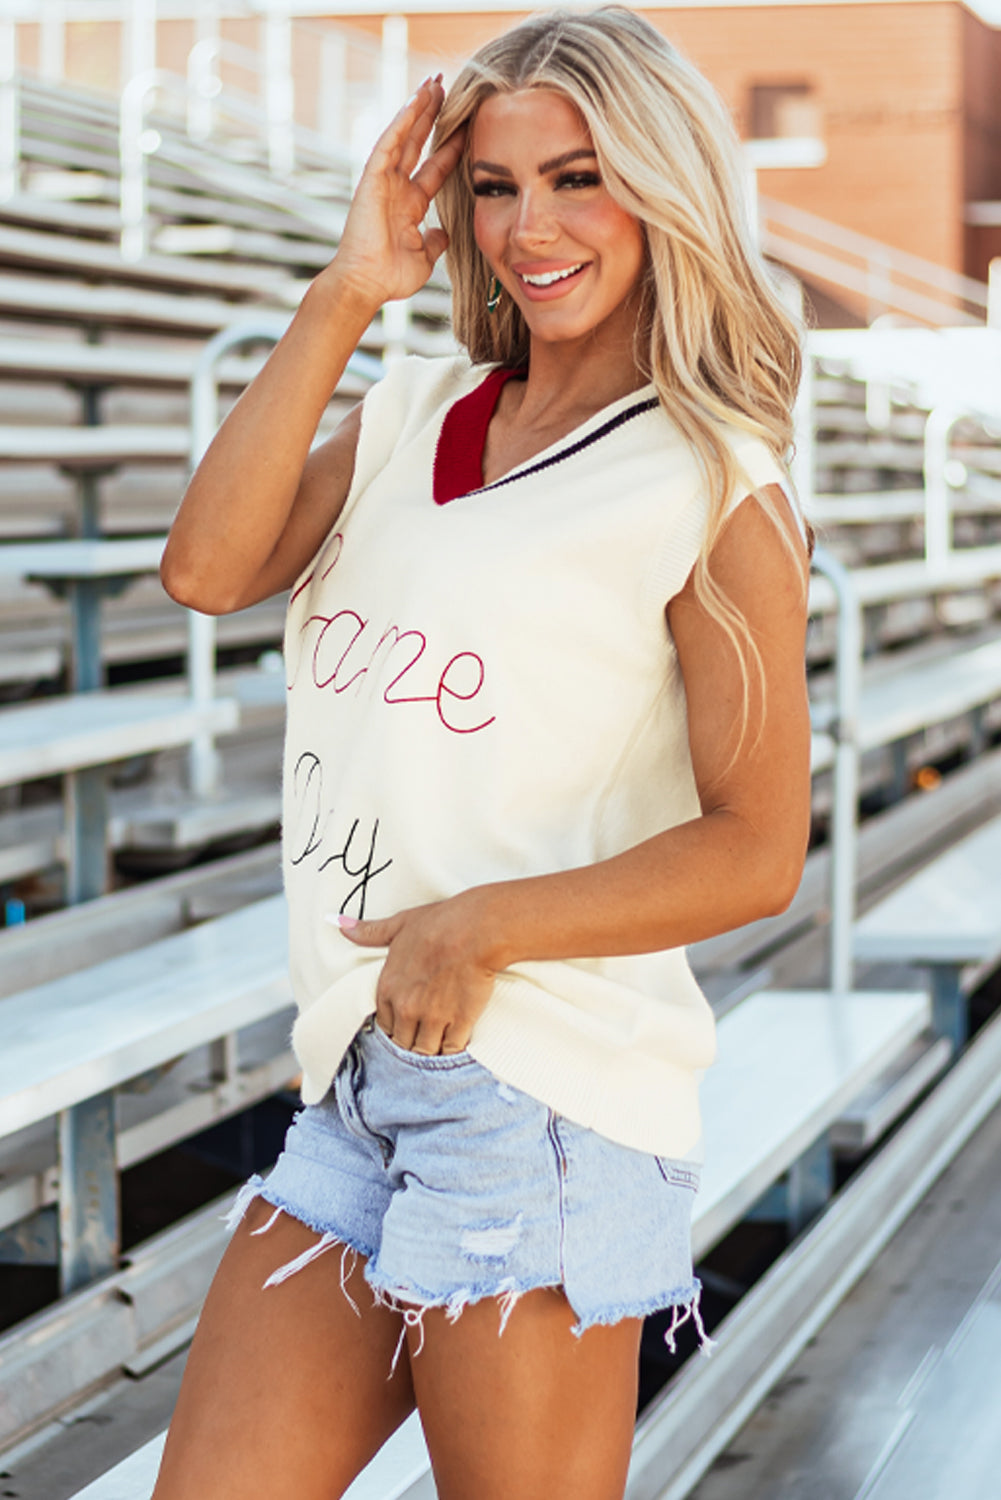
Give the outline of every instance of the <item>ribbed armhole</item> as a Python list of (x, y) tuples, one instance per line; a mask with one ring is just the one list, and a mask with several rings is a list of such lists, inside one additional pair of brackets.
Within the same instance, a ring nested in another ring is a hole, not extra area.
[[(698, 559), (705, 537), (708, 512), (708, 496), (701, 485), (699, 491), (665, 530), (642, 592), (646, 607), (662, 607), (682, 589)], [(789, 494), (789, 477), (764, 443), (754, 437), (749, 436), (730, 445), (738, 468), (738, 476), (727, 507), (727, 514), (731, 514), (748, 495), (771, 484), (778, 484)], [(797, 522), (801, 521), (794, 505)]]

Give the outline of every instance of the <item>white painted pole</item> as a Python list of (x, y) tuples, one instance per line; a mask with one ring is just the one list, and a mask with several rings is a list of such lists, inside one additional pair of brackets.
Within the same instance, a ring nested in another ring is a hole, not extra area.
[(989, 265), (988, 286), (988, 300), (987, 323), (990, 328), (1001, 328), (1001, 256), (991, 260)]
[[(381, 100), (382, 128), (397, 112), (410, 93), (408, 82), (408, 23), (405, 15), (386, 15), (382, 28), (381, 80)], [(409, 343), (410, 311), (407, 301), (395, 301), (384, 304), (382, 311), (382, 323), (385, 342), (384, 357), (389, 363), (407, 354)]]
[[(189, 460), (192, 474), (210, 445), (218, 425), (218, 399), (217, 366), (220, 357), (231, 349), (249, 341), (278, 341), (289, 321), (277, 315), (260, 314), (247, 317), (221, 330), (204, 345), (197, 359), (190, 389), (190, 433)], [(206, 706), (213, 701), (215, 694), (216, 627), (214, 616), (188, 609), (188, 644), (187, 671), (189, 696), (199, 705)], [(189, 784), (195, 795), (209, 797), (218, 789), (219, 757), (211, 732), (202, 731), (192, 741), (189, 753)]]
[(832, 582), (838, 601), (838, 622), (836, 678), (835, 754), (830, 842), (831, 853), (830, 886), (831, 925), (830, 936), (830, 986), (836, 997), (847, 993), (852, 989), (854, 964), (852, 947), (856, 902), (858, 769), (857, 725), (861, 666), (861, 612), (851, 573), (822, 546), (816, 547), (812, 565)]
[(47, 0), (40, 14), (40, 74), (44, 81), (52, 83), (62, 82), (65, 75), (65, 32), (66, 18), (64, 0)]
[(959, 416), (951, 407), (940, 405), (932, 410), (926, 422), (924, 446), (925, 536), (925, 559), (929, 566), (941, 566), (947, 562), (951, 552), (951, 500), (947, 474), (947, 465), (950, 433)]
[(320, 95), (318, 105), (317, 128), (323, 139), (331, 145), (346, 145), (348, 141), (347, 98), (347, 44), (343, 32), (330, 30), (322, 38), (320, 56)]
[(124, 57), (124, 81), (128, 81), (140, 74), (149, 72), (156, 67), (156, 0), (132, 0), (126, 29)]
[(217, 70), (220, 51), (218, 7), (213, 0), (199, 9), (196, 27), (196, 40), (188, 55), (187, 64), (188, 97), (187, 104), (187, 131), (190, 139), (201, 142), (210, 138), (214, 127), (214, 101), (221, 91), (221, 82)]
[(267, 137), (269, 169), (275, 176), (288, 177), (295, 170), (294, 121), (294, 96), (292, 70), (292, 42), (291, 17), (285, 5), (270, 4), (265, 14), (264, 21), (265, 112), (267, 119)]
[(149, 70), (132, 76), (121, 93), (119, 126), (120, 220), (120, 252), (123, 259), (134, 263), (145, 256), (148, 246), (147, 198), (147, 153), (156, 148), (159, 138), (156, 132), (147, 132), (144, 127), (145, 112), (149, 96), (168, 76)]
[(17, 66), (17, 47), (16, 24), (13, 16), (2, 16), (0, 20), (0, 201), (5, 201), (13, 197), (19, 189), (20, 167), (19, 101), (16, 72)]

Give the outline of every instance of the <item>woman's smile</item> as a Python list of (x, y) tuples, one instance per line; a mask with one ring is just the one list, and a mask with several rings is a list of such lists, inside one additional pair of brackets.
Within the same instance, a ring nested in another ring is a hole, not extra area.
[(542, 263), (537, 263), (530, 266), (512, 265), (511, 269), (518, 278), (531, 300), (550, 300), (566, 294), (581, 279), (590, 262), (578, 262), (570, 266), (553, 268)]
[(477, 244), (508, 294), (518, 303), (533, 335), (545, 341), (565, 341), (602, 330), (603, 336), (631, 332), (635, 312), (630, 296), (643, 272), (646, 250), (642, 224), (615, 201), (602, 180), (592, 139), (579, 112), (564, 96), (550, 90), (526, 89), (490, 96), (479, 109), (473, 127), (471, 154)]

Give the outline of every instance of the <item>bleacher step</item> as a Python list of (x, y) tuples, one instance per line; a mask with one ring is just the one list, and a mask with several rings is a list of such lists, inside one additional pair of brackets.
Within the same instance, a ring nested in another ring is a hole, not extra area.
[(874, 1145), (946, 1068), (952, 1056), (952, 1049), (947, 1039), (929, 1034), (917, 1038), (905, 1052), (863, 1090), (831, 1128), (831, 1144), (835, 1149), (848, 1153), (860, 1153)]
[[(390, 1438), (363, 1472), (344, 1493), (344, 1500), (397, 1500), (406, 1494), (408, 1500), (422, 1500), (424, 1487), (416, 1488), (422, 1478), (426, 1479), (426, 1500), (432, 1500), (436, 1493), (428, 1471), (429, 1459), (418, 1416), (414, 1412)], [(73, 1500), (145, 1500), (152, 1492), (166, 1435), (161, 1433), (113, 1469), (78, 1493)]]

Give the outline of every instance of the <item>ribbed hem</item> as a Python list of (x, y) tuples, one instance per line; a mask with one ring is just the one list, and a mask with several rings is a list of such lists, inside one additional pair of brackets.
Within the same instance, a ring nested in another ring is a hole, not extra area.
[(543, 1007), (536, 987), (515, 976), (501, 975), (489, 1007), (478, 1023), (468, 1050), (473, 1057), (502, 1080), (541, 1101), (561, 1115), (620, 1144), (647, 1152), (682, 1160), (699, 1146), (702, 1131), (697, 1090), (701, 1074), (712, 1059), (712, 1017), (708, 1018), (706, 1053), (701, 1068), (686, 1067), (621, 1042), (611, 1047), (606, 1037), (576, 1023), (581, 1020), (565, 1002)]

